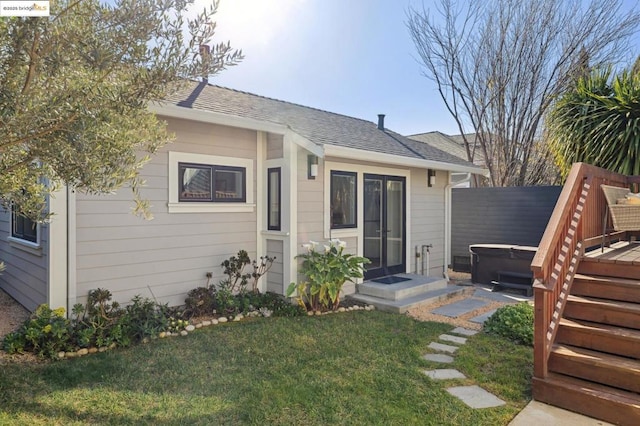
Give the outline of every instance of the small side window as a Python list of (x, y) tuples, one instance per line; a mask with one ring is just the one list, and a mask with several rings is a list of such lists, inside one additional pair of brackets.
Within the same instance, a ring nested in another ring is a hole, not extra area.
[(268, 220), (268, 230), (281, 230), (281, 168), (268, 168)]
[(38, 224), (35, 222), (23, 216), (12, 208), (12, 220), (11, 237), (19, 239), (35, 244), (39, 244), (38, 237)]
[(355, 172), (335, 171), (331, 171), (331, 229), (352, 228), (357, 228), (357, 216), (356, 212), (357, 200), (357, 175)]

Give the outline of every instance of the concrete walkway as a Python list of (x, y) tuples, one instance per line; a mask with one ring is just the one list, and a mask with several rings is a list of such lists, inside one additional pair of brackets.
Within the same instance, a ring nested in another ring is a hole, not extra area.
[(529, 426), (533, 425), (556, 426), (612, 426), (612, 424), (559, 408), (536, 401), (531, 401), (509, 424), (509, 426)]

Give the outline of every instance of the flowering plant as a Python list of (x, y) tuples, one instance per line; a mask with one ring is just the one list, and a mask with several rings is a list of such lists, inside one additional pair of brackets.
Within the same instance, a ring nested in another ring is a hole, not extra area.
[(292, 282), (287, 291), (287, 296), (291, 296), (297, 289), (298, 295), (298, 303), (307, 309), (315, 310), (326, 309), (337, 310), (340, 299), (340, 293), (345, 282), (363, 277), (364, 265), (371, 262), (366, 258), (343, 252), (347, 243), (333, 238), (322, 250), (315, 250), (319, 243), (312, 241), (302, 246), (308, 251), (295, 257), (303, 259), (300, 271), (308, 280), (297, 284)]

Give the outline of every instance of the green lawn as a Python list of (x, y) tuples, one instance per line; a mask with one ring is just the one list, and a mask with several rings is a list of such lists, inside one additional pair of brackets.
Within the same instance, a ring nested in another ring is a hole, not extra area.
[(504, 407), (474, 410), (448, 394), (443, 383), (431, 381), (421, 370), (439, 367), (421, 359), (429, 343), (453, 327), (446, 324), (419, 322), (405, 316), (359, 311), (318, 317), (272, 318), (230, 323), (196, 331), (188, 336), (154, 341), (145, 345), (88, 356), (78, 359), (41, 364), (8, 363), (0, 366), (0, 424), (204, 424), (271, 424), (294, 425), (360, 424), (405, 425), (506, 425), (529, 401), (532, 364), (532, 349), (482, 334), (475, 335), (459, 350), (454, 366), (470, 379), (451, 381), (446, 385), (477, 384), (508, 402)]

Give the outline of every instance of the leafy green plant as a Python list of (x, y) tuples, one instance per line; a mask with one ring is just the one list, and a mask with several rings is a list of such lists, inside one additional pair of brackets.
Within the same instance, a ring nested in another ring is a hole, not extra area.
[(41, 357), (51, 358), (55, 358), (58, 352), (68, 350), (71, 346), (70, 323), (65, 317), (65, 312), (64, 308), (51, 309), (44, 304), (39, 306), (29, 320), (28, 320), (16, 331), (7, 335), (3, 341), (3, 349), (9, 353), (22, 353), (26, 351), (32, 352)]
[(337, 310), (340, 300), (340, 293), (345, 282), (363, 277), (364, 265), (370, 263), (369, 259), (343, 252), (347, 244), (337, 239), (329, 240), (329, 245), (324, 245), (324, 251), (316, 251), (317, 243), (312, 241), (302, 246), (308, 251), (295, 257), (303, 259), (300, 272), (307, 277), (307, 281), (290, 284), (287, 291), (287, 297), (297, 291), (299, 304), (306, 309), (319, 310)]
[(534, 313), (533, 306), (525, 302), (514, 305), (507, 305), (500, 308), (488, 319), (484, 322), (483, 330), (487, 333), (504, 337), (518, 343), (533, 346), (534, 320)]

